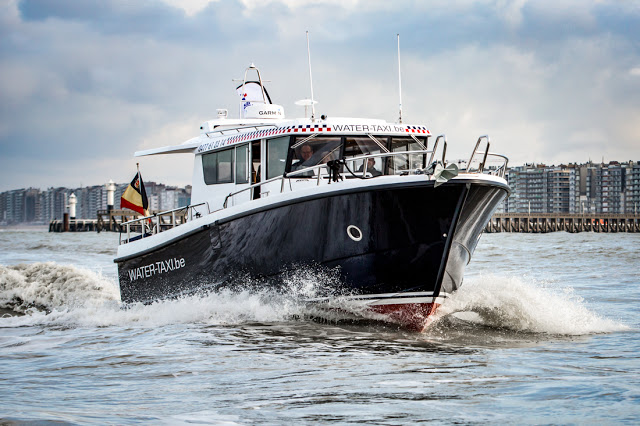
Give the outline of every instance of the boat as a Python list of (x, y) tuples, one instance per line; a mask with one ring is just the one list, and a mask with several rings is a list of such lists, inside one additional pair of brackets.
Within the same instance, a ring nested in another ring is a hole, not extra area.
[(305, 116), (297, 119), (286, 119), (283, 106), (272, 103), (258, 68), (251, 63), (236, 89), (239, 95), (238, 118), (231, 118), (227, 109), (218, 109), (216, 118), (201, 123), (199, 135), (181, 144), (136, 152), (134, 156), (194, 154), (191, 202), (188, 206), (123, 222), (116, 260), (122, 301), (125, 305), (224, 289), (251, 281), (265, 287), (285, 289), (282, 279), (307, 269), (332, 271), (338, 280), (304, 300), (318, 306), (346, 310), (420, 331), (428, 325), (440, 304), (461, 286), (464, 272), (486, 224), (501, 201), (511, 192), (504, 178), (508, 160), (505, 156), (489, 152), (489, 136), (479, 136), (467, 162), (446, 161), (446, 135), (433, 136), (428, 126), (375, 119), (316, 116), (313, 98), (297, 103), (305, 107)]

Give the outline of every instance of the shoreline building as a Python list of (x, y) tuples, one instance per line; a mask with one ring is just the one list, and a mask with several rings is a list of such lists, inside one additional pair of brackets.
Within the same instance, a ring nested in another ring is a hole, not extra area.
[[(560, 165), (528, 164), (507, 169), (506, 178), (513, 191), (510, 197), (500, 204), (496, 212), (510, 214), (543, 214), (556, 213), (579, 214), (640, 214), (640, 162), (622, 162), (612, 161), (608, 163), (592, 163)], [(47, 224), (54, 219), (62, 219), (69, 203), (69, 197), (73, 192), (77, 198), (77, 219), (95, 219), (97, 210), (107, 210), (107, 189), (105, 184), (72, 189), (59, 187), (41, 191), (35, 188), (19, 189), (0, 193), (0, 225), (9, 225), (21, 223)], [(150, 182), (145, 182), (151, 211), (165, 211), (188, 205), (191, 197), (191, 186), (179, 187)], [(116, 184), (114, 208), (119, 208), (119, 201), (128, 184)]]
[(598, 213), (624, 213), (624, 209), (625, 205), (624, 201), (625, 195), (625, 176), (626, 168), (617, 162), (613, 162), (608, 165), (600, 168), (597, 170), (599, 183), (596, 188), (596, 205), (599, 206)]
[(512, 195), (504, 202), (503, 213), (536, 214), (557, 213), (580, 214), (587, 213), (632, 214), (638, 212), (637, 206), (640, 205), (640, 163), (631, 161), (624, 163), (613, 161), (606, 164), (602, 163), (568, 164), (570, 165), (549, 166), (542, 164), (529, 164), (510, 168), (507, 173), (507, 180), (513, 191)]
[(626, 178), (625, 185), (626, 183), (625, 202), (625, 213), (636, 214), (636, 215), (640, 213), (640, 162), (636, 162), (626, 170)]
[(576, 169), (575, 165), (548, 166), (541, 164), (529, 164), (510, 168), (507, 173), (507, 180), (513, 191), (512, 195), (505, 202), (504, 213), (568, 213), (575, 210), (576, 176)]
[[(107, 210), (107, 190), (106, 185), (95, 185), (89, 187), (71, 188), (59, 187), (42, 190), (34, 188), (10, 190), (0, 193), (0, 225), (28, 224), (45, 225), (55, 219), (62, 219), (65, 212), (68, 212), (70, 194), (76, 194), (76, 219), (95, 219), (98, 210)], [(145, 184), (150, 200), (155, 200), (155, 205), (150, 206), (150, 210), (169, 210), (190, 204), (191, 188), (190, 184), (183, 188), (150, 182)], [(124, 182), (123, 184), (116, 184), (115, 197), (115, 208), (120, 208), (119, 200), (129, 184)]]

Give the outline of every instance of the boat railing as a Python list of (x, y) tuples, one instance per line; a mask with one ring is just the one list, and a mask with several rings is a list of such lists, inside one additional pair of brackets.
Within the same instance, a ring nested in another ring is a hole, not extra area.
[[(286, 183), (289, 179), (298, 177), (303, 178), (315, 179), (319, 186), (324, 179), (329, 179), (331, 175), (329, 163), (323, 163), (286, 173), (261, 182), (256, 183), (227, 195), (223, 204), (223, 208), (228, 208), (228, 200), (241, 193), (252, 190), (257, 187), (273, 182), (281, 181), (280, 193), (284, 193), (286, 187)], [(414, 155), (427, 155), (431, 154), (429, 161), (432, 161), (437, 147), (437, 140), (433, 150), (418, 150), (389, 152), (376, 154), (369, 154), (345, 158), (341, 160), (340, 164), (345, 165), (348, 170), (339, 174), (344, 177), (347, 176), (364, 178), (368, 178), (372, 177), (364, 166), (361, 171), (351, 171), (346, 163), (362, 162), (363, 166), (369, 158), (379, 158), (394, 157)], [(420, 168), (415, 170), (402, 170), (401, 174), (407, 174), (420, 170), (419, 174), (424, 174), (424, 170)], [(321, 172), (326, 171), (326, 173)]]
[[(447, 140), (445, 135), (438, 135), (436, 139), (432, 150), (419, 150), (384, 152), (373, 154), (368, 154), (336, 160), (285, 173), (267, 180), (253, 184), (234, 192), (229, 193), (224, 200), (222, 208), (227, 208), (229, 200), (235, 196), (249, 190), (253, 200), (253, 190), (267, 184), (280, 181), (280, 194), (286, 190), (286, 182), (291, 183), (291, 178), (304, 178), (315, 179), (319, 186), (324, 179), (331, 183), (332, 175), (334, 180), (351, 177), (366, 179), (373, 177), (365, 166), (369, 158), (393, 158), (406, 156), (407, 160), (413, 155), (423, 155), (423, 168), (394, 169), (394, 174), (404, 175), (413, 174), (433, 175), (435, 163), (446, 165)], [(211, 213), (208, 201), (197, 204), (181, 207), (148, 216), (140, 217), (120, 224), (120, 245), (156, 234), (179, 225), (188, 220), (192, 220)], [(461, 169), (459, 173), (484, 173), (504, 177), (509, 159), (503, 155), (489, 152), (489, 137), (485, 135), (478, 138), (466, 169)], [(495, 167), (486, 167), (488, 157), (501, 159), (502, 164)], [(441, 160), (434, 161), (440, 141), (443, 142)], [(354, 164), (362, 162), (362, 170), (353, 171), (349, 168), (348, 163)], [(476, 156), (482, 156), (482, 160), (477, 168), (470, 167)], [(483, 139), (487, 139), (484, 152), (477, 151)], [(425, 162), (427, 154), (430, 160)], [(347, 171), (340, 171), (344, 167)], [(125, 233), (127, 238), (122, 239)]]
[[(429, 159), (424, 168), (418, 168), (414, 170), (403, 170), (398, 174), (433, 174), (434, 159), (441, 140), (443, 144), (441, 159), (434, 161), (446, 166), (447, 141), (445, 134), (437, 136), (432, 150), (420, 150), (387, 152), (375, 154), (369, 154), (341, 159), (340, 164), (346, 166), (348, 173), (343, 172), (339, 173), (343, 177), (351, 175), (355, 177), (368, 178), (374, 176), (367, 176), (367, 170), (364, 166), (361, 171), (352, 171), (348, 169), (347, 162), (353, 163), (362, 160), (363, 167), (368, 158), (383, 158), (413, 155), (429, 155)], [(508, 163), (508, 158), (503, 155), (489, 152), (490, 141), (487, 135), (479, 136), (466, 169), (462, 169), (459, 173), (481, 173), (498, 176), (504, 178)], [(223, 209), (228, 207), (229, 200), (239, 194), (249, 191), (253, 195), (253, 190), (269, 183), (281, 181), (280, 193), (285, 192), (286, 182), (295, 177), (316, 179), (318, 185), (325, 179), (330, 181), (331, 173), (329, 162), (308, 167), (283, 174), (264, 181), (255, 183), (237, 191), (228, 194), (223, 203)], [(482, 155), (482, 160), (479, 166), (475, 169), (471, 167), (472, 161), (478, 155)], [(497, 166), (487, 167), (487, 158), (497, 159), (502, 163)], [(482, 139), (486, 139), (486, 146), (483, 152), (477, 151)]]
[(236, 125), (232, 127), (227, 127), (215, 130), (208, 132), (206, 132), (206, 136), (209, 138), (225, 136), (247, 133), (251, 131), (256, 131), (267, 128), (277, 128), (278, 125), (270, 123), (266, 124), (258, 124)]
[[(467, 165), (465, 172), (468, 173), (485, 173), (485, 167), (488, 174), (504, 177), (508, 164), (508, 158), (503, 155), (489, 152), (490, 142), (489, 135), (483, 135), (478, 138)], [(494, 159), (501, 159), (502, 164), (493, 168), (489, 168), (487, 165), (488, 156)], [(481, 156), (482, 159), (479, 164), (475, 169), (472, 167), (472, 163), (476, 155)], [(479, 152), (478, 149), (483, 139), (487, 141), (483, 152)]]
[[(140, 217), (120, 224), (120, 237), (119, 244), (125, 244), (129, 242), (148, 237), (180, 225), (186, 222), (186, 220), (191, 220), (211, 213), (208, 201), (202, 203), (185, 206), (158, 213), (148, 216)], [(123, 240), (123, 234), (127, 237)]]

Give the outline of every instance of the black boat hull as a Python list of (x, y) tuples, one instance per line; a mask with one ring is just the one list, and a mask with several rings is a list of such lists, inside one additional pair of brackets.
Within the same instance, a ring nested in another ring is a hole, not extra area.
[[(391, 294), (396, 302), (403, 295), (419, 294), (432, 296), (431, 302), (416, 309), (425, 317), (435, 310), (434, 298), (455, 291), (461, 284), (465, 266), (469, 262), (481, 233), (496, 207), (508, 193), (507, 185), (459, 180), (434, 188), (433, 181), (355, 189), (351, 191), (293, 201), (218, 220), (184, 237), (138, 255), (117, 259), (122, 302), (146, 302), (235, 285), (245, 285), (247, 277), (271, 277), (267, 285), (278, 286), (280, 274), (309, 267), (333, 268), (340, 276), (340, 288), (329, 288), (317, 297), (332, 297), (338, 293), (379, 300)], [(382, 303), (375, 310), (382, 313), (393, 313), (393, 308)]]

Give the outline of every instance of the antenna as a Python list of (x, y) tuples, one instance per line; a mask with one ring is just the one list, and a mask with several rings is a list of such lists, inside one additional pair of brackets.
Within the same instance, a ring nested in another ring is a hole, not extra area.
[(310, 99), (305, 99), (297, 101), (296, 100), (295, 104), (300, 106), (304, 106), (305, 110), (305, 114), (304, 117), (307, 118), (308, 112), (308, 107), (316, 104), (317, 102), (318, 101), (313, 101)]
[(309, 38), (309, 31), (306, 31), (307, 46), (308, 54), (309, 72), (310, 78), (311, 100), (311, 110), (312, 108), (311, 116), (311, 120), (315, 120), (315, 104), (313, 90), (312, 76), (311, 65), (310, 53)]
[(402, 99), (401, 78), (401, 74), (400, 53), (400, 38), (399, 34), (397, 34), (398, 56), (398, 69), (399, 91), (399, 114), (398, 123), (401, 124), (402, 122)]

